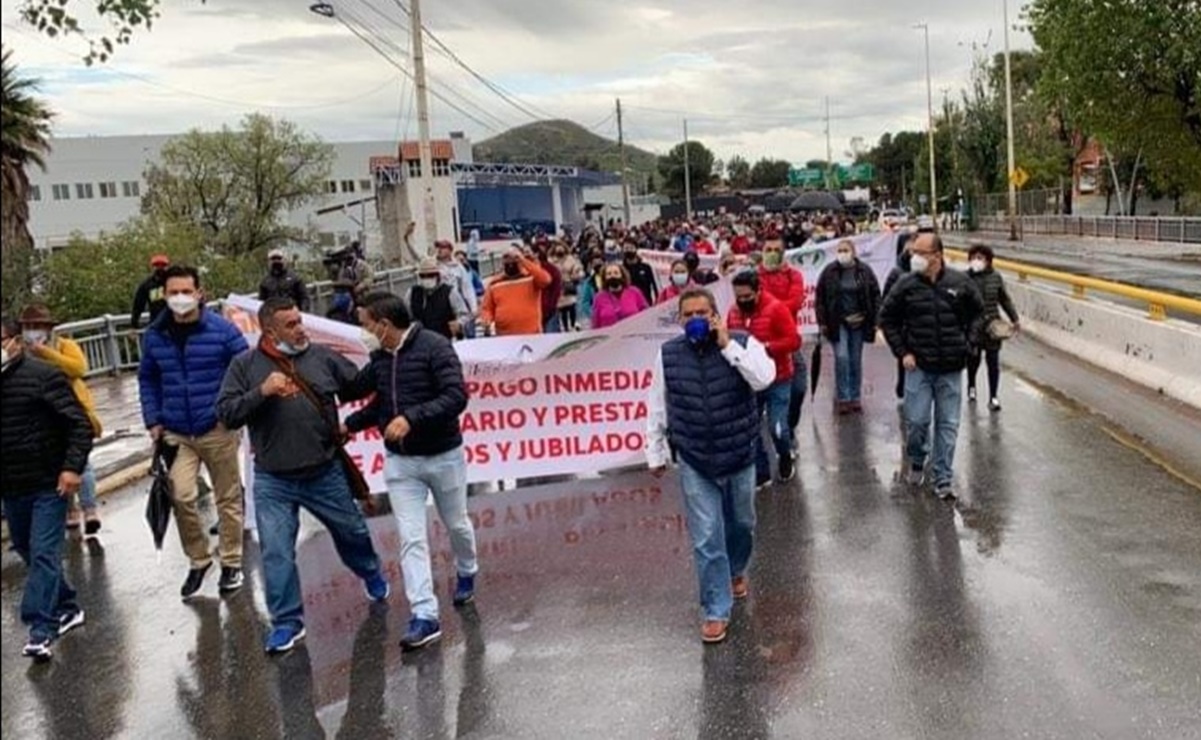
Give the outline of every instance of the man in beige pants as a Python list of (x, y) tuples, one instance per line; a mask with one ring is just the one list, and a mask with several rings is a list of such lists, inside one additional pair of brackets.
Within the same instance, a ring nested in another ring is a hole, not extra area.
[(218, 556), (222, 566), (219, 589), (224, 595), (242, 587), (243, 502), (238, 465), (239, 436), (218, 423), (216, 401), (225, 373), (235, 357), (249, 348), (241, 332), (230, 322), (203, 307), (199, 273), (194, 268), (177, 265), (166, 270), (165, 291), (168, 309), (149, 326), (143, 339), (139, 384), (143, 418), (152, 438), (177, 449), (171, 471), (176, 521), (184, 551), (190, 560), (190, 570), (180, 592), (185, 601), (199, 592), (213, 559), (208, 535), (197, 505), (197, 475), (202, 461), (212, 477), (219, 524)]

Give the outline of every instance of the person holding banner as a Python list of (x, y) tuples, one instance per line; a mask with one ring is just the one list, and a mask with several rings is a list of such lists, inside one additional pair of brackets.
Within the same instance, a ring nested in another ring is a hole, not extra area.
[(725, 640), (734, 600), (747, 598), (749, 591), (746, 574), (753, 548), (755, 521), (754, 493), (755, 441), (760, 432), (756, 394), (770, 387), (777, 369), (762, 345), (750, 335), (731, 333), (718, 313), (716, 300), (711, 292), (698, 288), (685, 291), (679, 299), (679, 318), (685, 334), (665, 343), (658, 354), (649, 394), (646, 445), (647, 462), (655, 477), (663, 475), (675, 449), (679, 459), (680, 478), (699, 585), (699, 597), (703, 615), (701, 639), (706, 644)]
[[(776, 369), (774, 381), (770, 387), (757, 394), (757, 405), (760, 415), (766, 415), (769, 433), (773, 441), (778, 460), (779, 478), (781, 482), (791, 481), (795, 474), (795, 448), (793, 431), (787, 422), (794, 368), (792, 356), (799, 349), (801, 340), (797, 329), (795, 316), (785, 304), (762, 291), (758, 273), (743, 270), (732, 278), (735, 303), (728, 316), (729, 329), (744, 331), (763, 344)], [(756, 436), (756, 488), (770, 484), (772, 478), (767, 454), (761, 435)]]
[[(762, 262), (758, 268), (758, 273), (763, 292), (784, 303), (794, 318), (799, 317), (805, 301), (805, 286), (803, 274), (784, 260), (784, 240), (777, 234), (763, 243)], [(794, 370), (791, 382), (787, 421), (790, 430), (795, 430), (799, 422), (805, 397), (808, 374), (806, 360), (799, 344), (792, 358)]]
[(835, 370), (837, 390), (836, 408), (838, 414), (861, 413), (862, 367), (863, 344), (875, 342), (876, 320), (880, 302), (880, 289), (873, 270), (858, 259), (854, 242), (845, 238), (837, 246), (836, 261), (825, 268), (819, 277), (816, 294), (815, 311), (821, 332), (835, 347)]
[(393, 295), (381, 295), (359, 309), (364, 341), (372, 351), (369, 362), (362, 370), (364, 382), (377, 392), (370, 405), (345, 419), (347, 430), (355, 433), (376, 425), (383, 436), (386, 450), (385, 477), (400, 536), (403, 578), (412, 616), (400, 646), (405, 650), (416, 650), (441, 638), (439, 607), (433, 586), (427, 528), (426, 500), (432, 495), (438, 514), (448, 531), (458, 574), (452, 602), (458, 607), (473, 600), (478, 569), (475, 533), (467, 511), (467, 469), (459, 418), (469, 402), (462, 367), (453, 345), (447, 339), (414, 323), (403, 300)]
[(258, 347), (237, 357), (226, 373), (217, 402), (217, 415), (229, 430), (247, 426), (254, 455), (254, 507), (261, 550), (265, 593), (272, 629), (264, 645), (267, 654), (288, 652), (305, 634), (300, 575), (294, 559), (301, 507), (325, 525), (344, 564), (363, 580), (368, 599), (377, 602), (387, 601), (390, 591), (363, 515), (354, 502), (344, 459), (340, 459), (341, 433), (336, 404), (360, 399), (376, 389), (362, 381), (355, 365), (335, 350), (309, 341), (298, 305), (289, 297), (274, 297), (264, 302), (257, 313), (262, 332)]

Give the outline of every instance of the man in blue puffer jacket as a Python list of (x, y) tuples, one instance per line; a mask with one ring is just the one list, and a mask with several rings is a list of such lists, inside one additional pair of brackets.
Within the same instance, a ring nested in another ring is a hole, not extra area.
[(180, 592), (184, 601), (196, 596), (213, 561), (210, 542), (197, 505), (197, 475), (202, 461), (212, 477), (219, 522), (219, 557), (222, 567), (219, 589), (223, 594), (238, 590), (242, 584), (243, 503), (238, 463), (239, 435), (218, 423), (216, 403), (225, 373), (236, 356), (249, 349), (244, 336), (231, 322), (201, 306), (200, 275), (194, 267), (173, 266), (165, 274), (165, 293), (168, 308), (146, 329), (138, 375), (143, 420), (153, 440), (177, 449), (170, 473), (174, 497), (174, 512), (183, 550), (190, 560), (190, 570)]

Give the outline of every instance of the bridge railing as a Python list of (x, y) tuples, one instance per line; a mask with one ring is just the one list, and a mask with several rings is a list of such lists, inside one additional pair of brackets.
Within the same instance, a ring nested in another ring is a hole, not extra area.
[[(995, 268), (1015, 274), (1020, 281), (1027, 282), (1033, 278), (1069, 287), (1073, 298), (1085, 299), (1090, 291), (1109, 295), (1146, 305), (1148, 318), (1155, 321), (1167, 320), (1169, 310), (1201, 317), (1201, 300), (1148, 289), (1113, 281), (1072, 274), (1002, 258), (995, 258), (993, 264)], [(967, 252), (947, 249), (954, 260), (967, 261)]]
[[(1020, 228), (1024, 234), (1047, 235), (1062, 235), (1179, 243), (1201, 244), (1201, 218), (1185, 217), (1140, 217), (1039, 215), (1019, 217)], [(1006, 216), (981, 216), (978, 220), (979, 229), (989, 231), (1009, 231), (1009, 222)]]
[[(86, 377), (113, 375), (136, 368), (141, 360), (141, 337), (145, 330), (145, 320), (137, 330), (133, 328), (128, 314), (119, 315), (107, 314), (99, 317), (61, 324), (54, 329), (57, 334), (69, 337), (79, 343), (88, 363), (89, 370)], [(373, 288), (404, 296), (416, 280), (416, 267), (410, 266), (377, 272), (373, 278)], [(334, 292), (332, 281), (319, 281), (309, 285), (310, 313), (323, 316), (329, 310)], [(481, 254), (480, 270), (483, 277), (491, 276), (499, 270), (502, 257), (498, 254)], [(220, 310), (221, 300), (207, 304)]]

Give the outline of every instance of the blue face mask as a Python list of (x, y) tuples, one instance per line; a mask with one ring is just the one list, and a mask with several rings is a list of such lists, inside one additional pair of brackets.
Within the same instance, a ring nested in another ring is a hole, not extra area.
[(294, 346), (291, 344), (282, 340), (277, 340), (275, 344), (276, 348), (283, 354), (287, 356), (292, 357), (299, 355), (303, 350)]
[(685, 335), (691, 344), (698, 345), (708, 340), (710, 336), (712, 329), (711, 325), (708, 319), (701, 317), (695, 317), (688, 320), (684, 325)]

